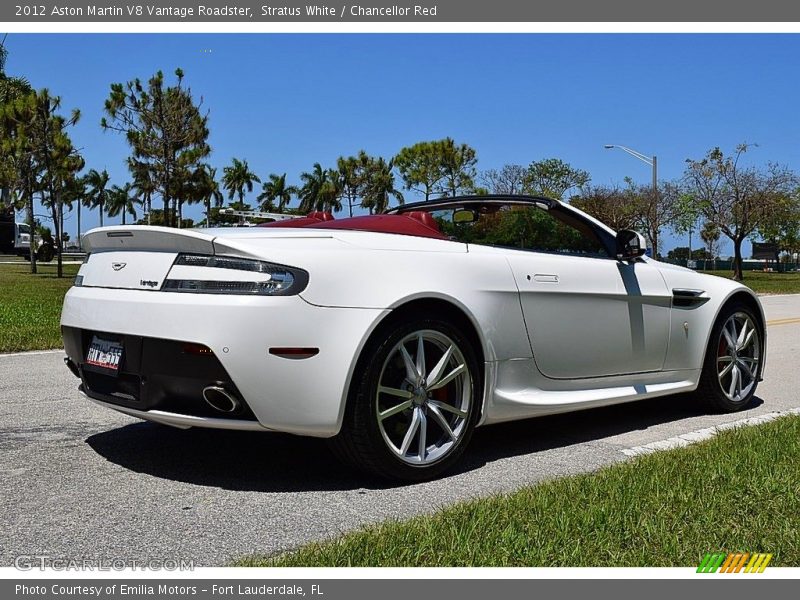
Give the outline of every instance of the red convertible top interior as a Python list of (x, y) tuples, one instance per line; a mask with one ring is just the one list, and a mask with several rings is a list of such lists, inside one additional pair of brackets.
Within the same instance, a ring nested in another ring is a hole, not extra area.
[(261, 224), (259, 227), (282, 227), (353, 230), (390, 233), (440, 239), (448, 239), (441, 232), (435, 219), (427, 211), (415, 211), (399, 214), (364, 215), (336, 220), (330, 212), (313, 211), (305, 217)]

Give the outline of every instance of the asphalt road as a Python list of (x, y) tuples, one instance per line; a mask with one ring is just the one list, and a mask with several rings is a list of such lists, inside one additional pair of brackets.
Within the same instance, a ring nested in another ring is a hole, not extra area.
[(271, 553), (343, 532), (371, 522), (429, 512), (459, 500), (509, 490), (545, 479), (589, 470), (626, 459), (622, 450), (742, 418), (800, 406), (800, 369), (796, 368), (800, 346), (800, 295), (764, 297), (768, 320), (768, 366), (754, 406), (741, 414), (717, 416), (702, 415), (686, 398), (658, 399), (620, 406), (478, 429), (457, 474), (426, 484), (395, 486), (357, 475), (339, 465), (320, 440), (273, 434), (194, 430), (183, 431), (144, 422), (95, 406), (76, 392), (76, 381), (63, 365), (61, 352), (0, 355), (0, 565), (11, 565), (18, 555), (44, 555), (63, 560), (194, 560), (197, 566), (220, 566), (231, 558), (254, 552)]

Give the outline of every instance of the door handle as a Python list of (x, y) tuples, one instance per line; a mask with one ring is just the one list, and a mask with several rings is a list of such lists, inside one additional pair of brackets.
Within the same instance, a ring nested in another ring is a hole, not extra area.
[(533, 280), (537, 282), (546, 283), (559, 283), (559, 276), (556, 274), (533, 274)]

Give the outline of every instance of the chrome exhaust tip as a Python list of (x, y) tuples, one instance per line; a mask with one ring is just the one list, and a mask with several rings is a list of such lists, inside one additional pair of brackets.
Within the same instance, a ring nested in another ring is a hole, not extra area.
[(241, 402), (230, 392), (223, 387), (219, 386), (209, 386), (204, 388), (202, 394), (206, 403), (217, 411), (231, 414), (239, 412), (241, 408)]

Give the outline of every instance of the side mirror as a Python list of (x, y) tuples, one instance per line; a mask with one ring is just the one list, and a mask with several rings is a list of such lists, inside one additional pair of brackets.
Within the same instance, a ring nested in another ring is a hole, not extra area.
[(474, 223), (477, 219), (477, 214), (473, 210), (465, 209), (458, 209), (454, 211), (452, 219), (454, 223), (460, 224), (463, 223)]
[(646, 241), (644, 237), (637, 232), (630, 230), (620, 230), (616, 236), (616, 258), (623, 261), (632, 260), (645, 254), (646, 250)]

